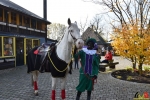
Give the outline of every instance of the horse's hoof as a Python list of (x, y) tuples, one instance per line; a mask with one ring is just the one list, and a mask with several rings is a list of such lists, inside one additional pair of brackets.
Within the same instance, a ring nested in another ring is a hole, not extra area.
[(35, 96), (38, 96), (38, 90), (34, 90), (36, 91), (34, 92)]
[(38, 92), (34, 94), (36, 95), (34, 96), (38, 96)]

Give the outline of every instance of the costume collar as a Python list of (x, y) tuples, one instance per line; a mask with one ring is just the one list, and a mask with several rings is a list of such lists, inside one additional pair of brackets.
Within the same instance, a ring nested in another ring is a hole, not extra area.
[(86, 48), (82, 48), (82, 49), (86, 54), (90, 54), (91, 55), (96, 54), (96, 50), (89, 50)]

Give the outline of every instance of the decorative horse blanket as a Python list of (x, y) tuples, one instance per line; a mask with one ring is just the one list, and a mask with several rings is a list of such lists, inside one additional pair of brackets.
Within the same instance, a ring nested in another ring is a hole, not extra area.
[[(54, 77), (65, 77), (67, 72), (66, 71), (66, 70), (62, 72), (59, 72), (63, 70), (67, 67), (68, 64), (60, 59), (58, 57), (56, 51), (56, 47), (53, 48), (53, 50), (47, 52), (45, 57), (45, 53), (44, 54), (45, 58), (44, 56), (44, 61), (43, 59), (43, 55), (39, 54), (34, 54), (34, 52), (40, 47), (36, 47), (34, 48), (28, 53), (27, 58), (27, 65), (28, 69), (27, 72), (29, 73), (35, 70), (39, 70), (41, 72), (51, 72), (51, 75)], [(48, 56), (48, 52), (49, 54), (51, 59), (53, 63), (53, 64), (50, 61), (49, 57)], [(52, 65), (54, 64), (54, 66)]]

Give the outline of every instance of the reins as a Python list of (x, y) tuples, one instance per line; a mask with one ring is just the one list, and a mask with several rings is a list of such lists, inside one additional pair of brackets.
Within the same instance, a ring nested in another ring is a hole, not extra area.
[[(66, 71), (71, 62), (71, 61), (73, 57), (74, 52), (75, 44), (72, 46), (71, 58), (72, 57), (71, 59), (67, 65), (65, 69), (61, 70), (58, 69), (55, 65), (50, 57), (49, 53), (48, 52), (48, 57), (50, 61), (53, 66), (58, 72), (62, 72)], [(68, 36), (70, 34), (72, 38), (74, 41), (74, 43), (79, 39), (81, 38), (76, 38), (72, 35), (70, 31), (68, 31)], [(59, 45), (60, 42), (63, 38), (65, 34), (64, 34), (61, 39), (57, 45)], [(70, 25), (68, 28), (69, 30)]]
[[(70, 64), (72, 59), (70, 60), (66, 67), (67, 68), (62, 69), (64, 70), (59, 70), (55, 65), (50, 57), (49, 53), (48, 52), (48, 57), (50, 61), (53, 66), (58, 72), (62, 72), (66, 71)], [(74, 44), (73, 46), (71, 54), (71, 58), (72, 57), (74, 52), (74, 46), (75, 48)]]

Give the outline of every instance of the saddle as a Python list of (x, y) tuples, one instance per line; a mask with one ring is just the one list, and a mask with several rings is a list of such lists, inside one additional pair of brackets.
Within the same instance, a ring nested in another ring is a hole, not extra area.
[(54, 48), (56, 43), (53, 43), (49, 44), (43, 43), (42, 45), (37, 48), (34, 52), (34, 54), (42, 56), (40, 58), (41, 65), (45, 59), (48, 52), (51, 54), (52, 50), (53, 52), (53, 48)]

